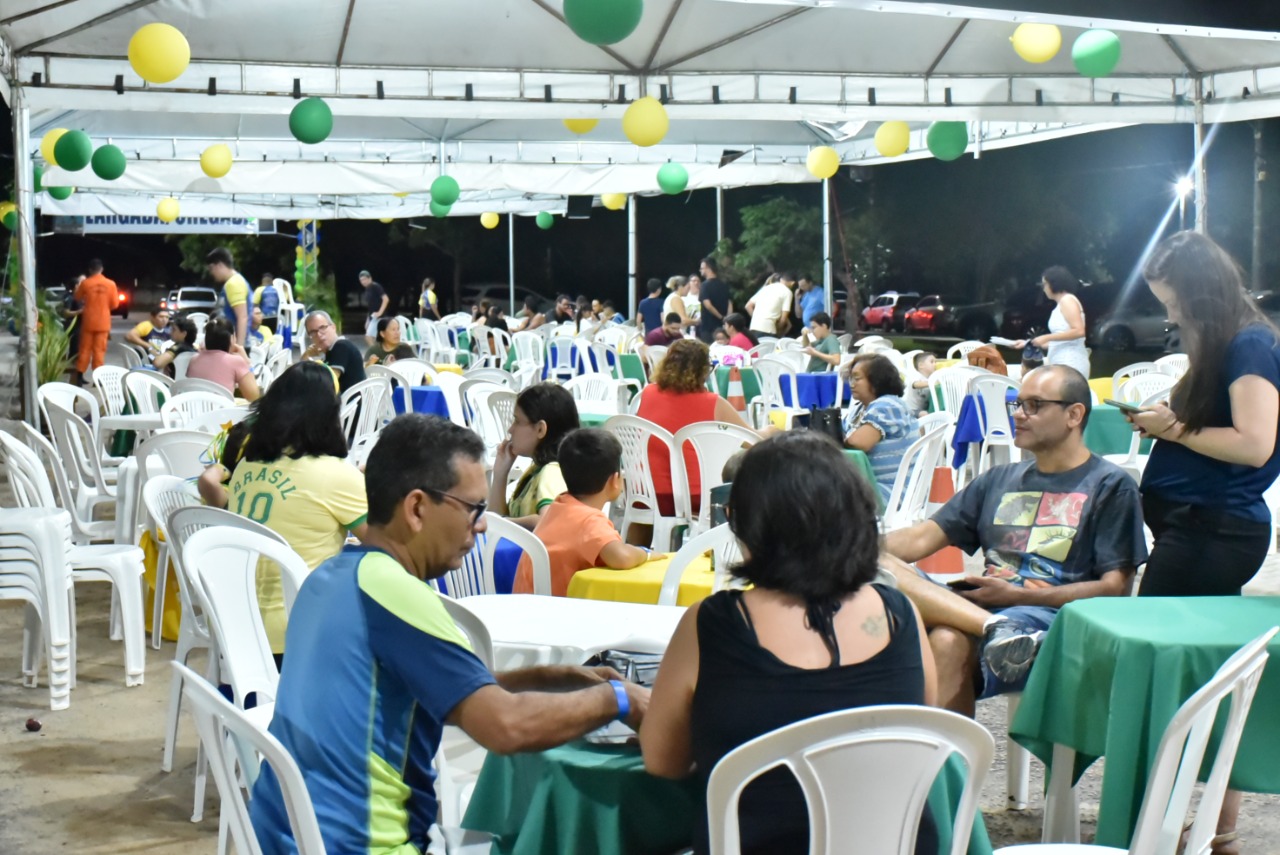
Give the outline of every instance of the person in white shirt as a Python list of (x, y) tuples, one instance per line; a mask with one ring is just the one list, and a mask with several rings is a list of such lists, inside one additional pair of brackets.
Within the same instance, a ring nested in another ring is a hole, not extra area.
[(774, 275), (748, 302), (746, 308), (751, 316), (750, 329), (763, 334), (774, 335), (783, 335), (791, 328), (790, 315), (792, 304), (792, 290), (795, 280), (791, 273), (783, 273)]

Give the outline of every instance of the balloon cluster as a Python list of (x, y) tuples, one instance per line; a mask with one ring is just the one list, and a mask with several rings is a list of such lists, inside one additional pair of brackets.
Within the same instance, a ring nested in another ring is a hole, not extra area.
[[(1083, 76), (1094, 78), (1106, 77), (1114, 71), (1121, 58), (1121, 45), (1119, 37), (1113, 31), (1102, 29), (1090, 29), (1080, 34), (1072, 45), (1072, 61), (1078, 72)], [(1039, 64), (1052, 60), (1061, 50), (1062, 36), (1058, 27), (1050, 24), (1024, 23), (1016, 28), (1010, 40), (1015, 51), (1022, 59), (1030, 63)]]

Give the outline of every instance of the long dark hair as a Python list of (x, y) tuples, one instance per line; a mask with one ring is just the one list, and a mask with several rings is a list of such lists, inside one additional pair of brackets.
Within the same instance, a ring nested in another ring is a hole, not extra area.
[(579, 427), (579, 415), (572, 394), (561, 386), (551, 383), (539, 383), (524, 389), (517, 398), (516, 406), (531, 423), (543, 421), (547, 424), (547, 432), (538, 444), (533, 456), (534, 463), (540, 467), (557, 460), (560, 443), (567, 434)]
[[(875, 501), (867, 483), (853, 470), (833, 440), (811, 431), (791, 431), (765, 440), (746, 452), (732, 486), (729, 501), (730, 529), (746, 548), (748, 558), (730, 570), (734, 576), (752, 582), (756, 587), (788, 593), (805, 601), (807, 624), (820, 635), (831, 653), (833, 667), (840, 664), (833, 620), (844, 599), (872, 580), (876, 574), (879, 546)], [(814, 490), (813, 473), (823, 473), (822, 490)]]
[(1147, 282), (1160, 282), (1172, 291), (1177, 301), (1182, 341), (1191, 366), (1172, 391), (1170, 405), (1189, 431), (1197, 432), (1206, 426), (1213, 413), (1222, 385), (1222, 369), (1230, 342), (1241, 330), (1252, 324), (1264, 324), (1279, 338), (1280, 332), (1262, 312), (1246, 290), (1240, 268), (1231, 256), (1210, 238), (1195, 231), (1182, 231), (1161, 242), (1144, 263), (1143, 276)]
[(340, 404), (332, 371), (321, 363), (305, 361), (290, 367), (272, 383), (265, 394), (251, 405), (252, 431), (245, 445), (244, 459), (257, 462), (269, 462), (285, 457), (296, 459), (306, 456), (330, 456), (344, 458), (348, 450), (340, 419)]

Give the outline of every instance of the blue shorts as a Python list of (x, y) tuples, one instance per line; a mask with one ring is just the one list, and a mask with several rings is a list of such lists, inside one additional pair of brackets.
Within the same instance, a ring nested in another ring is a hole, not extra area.
[[(1042, 606), (1013, 606), (1001, 609), (993, 610), (993, 614), (1004, 616), (1028, 632), (1047, 631), (1059, 609)], [(979, 699), (990, 698), (1000, 694), (1019, 692), (1024, 688), (1030, 671), (1020, 679), (1011, 683), (1002, 681), (992, 673), (980, 647), (978, 658), (982, 681), (977, 687)], [(918, 575), (944, 588), (949, 587), (916, 567)]]

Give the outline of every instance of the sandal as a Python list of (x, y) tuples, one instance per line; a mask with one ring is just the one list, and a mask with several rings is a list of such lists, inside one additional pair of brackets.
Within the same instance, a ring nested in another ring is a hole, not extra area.
[[(1238, 855), (1239, 851), (1238, 847), (1230, 844), (1236, 844), (1239, 839), (1239, 832), (1233, 831), (1215, 835), (1210, 842), (1210, 855)], [(1184, 855), (1187, 839), (1193, 825), (1187, 824), (1183, 830), (1177, 851), (1179, 855)], [(1224, 850), (1223, 846), (1230, 846)]]

